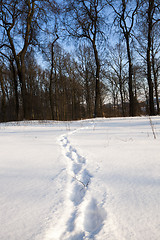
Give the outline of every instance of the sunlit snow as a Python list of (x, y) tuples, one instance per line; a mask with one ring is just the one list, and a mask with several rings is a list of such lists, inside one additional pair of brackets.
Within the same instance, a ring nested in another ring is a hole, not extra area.
[(107, 119), (103, 118), (70, 122), (43, 121), (4, 123), (0, 123), (0, 240), (82, 240), (86, 239), (101, 240), (160, 240), (160, 117), (136, 117), (134, 118), (119, 118)]

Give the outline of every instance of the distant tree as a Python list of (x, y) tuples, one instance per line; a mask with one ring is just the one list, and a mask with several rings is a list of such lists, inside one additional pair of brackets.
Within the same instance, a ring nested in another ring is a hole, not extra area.
[[(94, 70), (96, 66), (95, 65), (93, 49), (91, 47), (84, 44), (80, 44), (78, 49), (77, 50), (76, 54), (78, 59), (78, 71), (82, 79), (83, 86), (84, 92), (84, 102), (86, 102), (86, 117), (90, 118), (91, 117), (93, 116), (94, 112), (94, 95), (93, 93), (95, 89), (95, 72)], [(102, 91), (101, 94), (102, 96)]]
[(115, 45), (115, 47), (109, 47), (109, 52), (107, 62), (107, 63), (110, 73), (111, 71), (113, 76), (114, 74), (114, 78), (111, 79), (114, 80), (115, 84), (114, 85), (116, 86), (120, 96), (122, 109), (122, 116), (124, 116), (126, 115), (125, 106), (125, 97), (127, 77), (126, 71), (127, 59), (124, 51), (123, 44), (120, 39), (118, 44)]

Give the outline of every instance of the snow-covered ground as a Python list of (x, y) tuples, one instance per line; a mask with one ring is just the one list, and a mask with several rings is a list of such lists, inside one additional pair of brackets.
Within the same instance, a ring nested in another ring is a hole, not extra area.
[[(40, 122), (27, 122), (0, 124), (0, 240), (81, 240), (85, 239), (106, 240), (160, 240), (160, 117), (152, 117), (151, 123), (148, 117), (133, 118), (95, 119), (71, 122), (56, 122), (52, 121)], [(155, 134), (155, 140), (153, 130)]]

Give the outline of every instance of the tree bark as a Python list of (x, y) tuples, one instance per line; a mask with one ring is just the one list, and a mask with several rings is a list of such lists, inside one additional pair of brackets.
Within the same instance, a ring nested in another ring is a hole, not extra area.
[(18, 85), (16, 72), (14, 64), (12, 60), (10, 60), (11, 68), (13, 76), (14, 87), (15, 97), (15, 103), (16, 107), (15, 105), (16, 120), (20, 119), (19, 118), (19, 102), (18, 89)]
[[(54, 120), (55, 118), (55, 113), (54, 108), (56, 102), (56, 118), (58, 117), (57, 99), (57, 83), (56, 68), (55, 71), (55, 95), (54, 97), (53, 94), (53, 77), (54, 61), (54, 46), (55, 42), (59, 39), (59, 37), (57, 34), (56, 37), (54, 41), (52, 42), (51, 47), (51, 64), (50, 77), (49, 92), (49, 96), (50, 104), (51, 112), (52, 120)], [(55, 101), (53, 100), (54, 98), (55, 97)]]
[(157, 73), (155, 67), (155, 63), (154, 52), (153, 39), (152, 41), (152, 67), (154, 79), (155, 91), (156, 100), (157, 110), (157, 114), (159, 114), (159, 101), (158, 92), (158, 88)]
[(2, 112), (1, 117), (1, 121), (4, 121), (2, 122), (6, 121), (6, 97), (5, 90), (4, 86), (2, 73), (2, 69), (0, 69), (0, 81), (2, 93), (1, 106), (1, 114)]
[(54, 59), (54, 53), (53, 49), (54, 43), (52, 43), (51, 48), (51, 66), (50, 77), (49, 92), (49, 97), (50, 103), (51, 113), (52, 119), (53, 121), (55, 117), (54, 114), (54, 108), (53, 93), (53, 75), (54, 61), (53, 63)]
[(148, 13), (148, 38), (147, 55), (147, 77), (149, 89), (149, 114), (151, 115), (155, 115), (154, 102), (154, 101), (153, 84), (151, 74), (151, 46), (152, 30), (152, 13), (154, 5), (154, 0), (149, 0)]
[(122, 77), (122, 71), (121, 62), (120, 64), (120, 73), (119, 78), (120, 92), (121, 99), (122, 111), (122, 115), (124, 118), (125, 114), (124, 105), (123, 90)]
[(132, 72), (133, 74), (132, 67), (132, 63), (130, 49), (129, 40), (129, 36), (126, 32), (125, 36), (127, 47), (127, 52), (129, 67), (129, 79), (128, 83), (129, 87), (129, 114), (130, 116), (134, 116), (135, 114), (134, 98), (133, 93), (133, 87)]
[(89, 117), (90, 119), (91, 115), (91, 103), (90, 92), (89, 83), (88, 74), (88, 70), (86, 67), (85, 81), (86, 95), (87, 110), (87, 117)]
[(22, 98), (23, 114), (23, 119), (28, 119), (29, 115), (28, 116), (27, 105), (27, 92), (25, 78), (25, 67), (24, 60), (22, 57), (20, 61), (21, 63), (19, 64), (18, 62), (18, 73), (21, 89)]
[(93, 48), (94, 52), (94, 54), (96, 65), (96, 77), (95, 92), (95, 104), (94, 113), (94, 117), (101, 117), (102, 115), (101, 101), (100, 86), (100, 82), (99, 78), (100, 72), (100, 64), (98, 56), (98, 51), (97, 53), (96, 45), (94, 41), (92, 41)]

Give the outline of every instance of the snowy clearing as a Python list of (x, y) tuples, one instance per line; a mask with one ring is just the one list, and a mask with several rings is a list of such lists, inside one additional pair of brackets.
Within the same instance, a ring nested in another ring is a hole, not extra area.
[(0, 230), (0, 240), (81, 240), (85, 239), (102, 240), (160, 240), (160, 117), (152, 117), (151, 121), (148, 117), (136, 117), (134, 118), (119, 118), (107, 119), (103, 118), (70, 122), (39, 121), (0, 124)]

